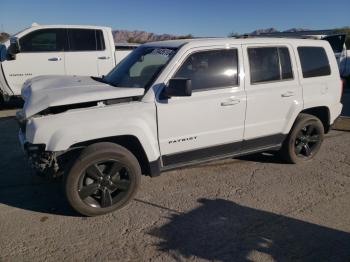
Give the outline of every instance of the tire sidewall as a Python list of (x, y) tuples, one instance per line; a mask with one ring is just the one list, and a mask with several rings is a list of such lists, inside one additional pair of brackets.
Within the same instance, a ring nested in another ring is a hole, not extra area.
[[(141, 170), (137, 160), (130, 152), (125, 149), (123, 150), (127, 152), (118, 152), (115, 150), (98, 150), (92, 153), (86, 154), (83, 152), (73, 165), (66, 178), (65, 185), (65, 192), (68, 201), (75, 210), (80, 213), (87, 216), (93, 216), (105, 214), (121, 208), (127, 204), (135, 195), (140, 183)], [(130, 186), (129, 190), (122, 200), (110, 207), (106, 208), (95, 208), (88, 205), (79, 197), (78, 188), (80, 179), (87, 167), (95, 163), (111, 159), (119, 161), (125, 165), (129, 171), (130, 182)]]

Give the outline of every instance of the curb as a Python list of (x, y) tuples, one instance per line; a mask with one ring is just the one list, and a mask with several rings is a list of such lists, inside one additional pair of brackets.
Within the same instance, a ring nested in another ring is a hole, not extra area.
[(346, 131), (350, 131), (350, 117), (340, 116), (335, 122), (333, 128), (333, 129), (337, 130)]

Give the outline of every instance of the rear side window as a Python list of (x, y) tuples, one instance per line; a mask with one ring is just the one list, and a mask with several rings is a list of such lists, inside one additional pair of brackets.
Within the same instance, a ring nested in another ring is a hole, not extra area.
[(103, 50), (105, 49), (105, 45), (103, 35), (101, 30), (83, 29), (68, 29), (69, 49), (71, 51), (90, 51)]
[(65, 48), (66, 37), (65, 36), (65, 31), (62, 29), (44, 29), (40, 30), (34, 31), (24, 36), (19, 40), (21, 52), (44, 52), (63, 51)]
[(238, 56), (237, 49), (230, 49), (228, 50), (219, 50), (199, 52), (193, 54), (189, 56), (174, 77), (185, 78), (191, 79), (192, 83), (192, 89), (195, 90), (208, 90), (206, 89), (234, 86), (238, 86)]
[(293, 73), (292, 68), (291, 61), (288, 48), (284, 47), (280, 48), (278, 48), (279, 53), (279, 57), (281, 66), (281, 79), (292, 79), (293, 77)]
[(292, 68), (291, 61), (288, 48), (284, 47), (260, 47), (256, 48), (248, 48), (248, 53), (250, 68), (251, 79), (251, 83), (258, 83), (284, 80), (293, 79), (293, 73)]
[(101, 51), (99, 50), (105, 50), (105, 44), (103, 34), (104, 33), (100, 30), (96, 30), (96, 34), (97, 50)]
[(324, 49), (325, 48), (319, 47), (298, 47), (298, 51), (301, 63), (303, 77), (306, 78), (322, 76), (330, 75), (331, 72), (329, 63), (328, 58)]

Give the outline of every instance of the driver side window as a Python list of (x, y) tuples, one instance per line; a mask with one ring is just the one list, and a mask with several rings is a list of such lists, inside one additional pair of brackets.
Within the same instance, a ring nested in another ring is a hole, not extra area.
[(65, 43), (66, 42), (65, 31), (62, 29), (44, 29), (40, 30), (34, 31), (24, 36), (19, 40), (21, 52), (47, 52), (60, 51), (64, 51)]
[(234, 86), (238, 86), (238, 54), (237, 49), (227, 49), (223, 50), (217, 50), (198, 52), (189, 56), (174, 76), (176, 78), (187, 78), (192, 80), (192, 90), (206, 90), (210, 89)]

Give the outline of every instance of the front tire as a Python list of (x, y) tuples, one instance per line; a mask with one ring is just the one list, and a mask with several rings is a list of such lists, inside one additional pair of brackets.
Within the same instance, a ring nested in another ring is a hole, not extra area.
[(294, 124), (292, 129), (284, 142), (280, 154), (285, 161), (289, 163), (298, 163), (308, 161), (315, 157), (319, 150), (324, 139), (324, 127), (321, 121), (316, 117), (312, 115), (301, 113), (297, 118)]
[(140, 166), (135, 156), (124, 147), (111, 143), (99, 143), (89, 146), (83, 150), (81, 154), (75, 162), (67, 175), (65, 185), (65, 190), (67, 199), (70, 204), (78, 213), (88, 216), (93, 216), (102, 215), (114, 211), (123, 207), (132, 200), (140, 184), (141, 170)]

